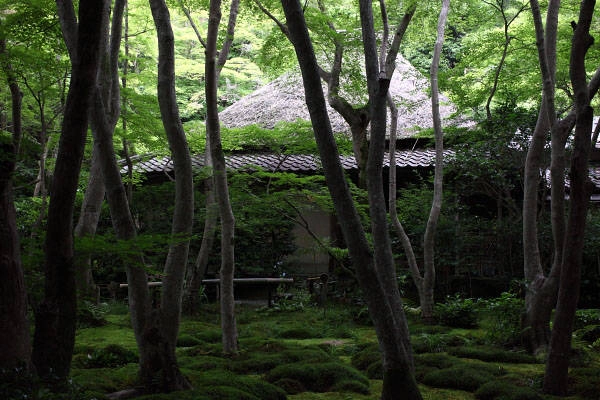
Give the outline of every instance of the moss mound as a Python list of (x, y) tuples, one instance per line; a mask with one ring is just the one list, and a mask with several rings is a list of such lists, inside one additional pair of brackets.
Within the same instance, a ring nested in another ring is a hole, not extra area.
[(508, 351), (488, 346), (471, 346), (467, 347), (452, 347), (447, 349), (447, 353), (463, 358), (469, 358), (489, 362), (523, 363), (536, 363), (538, 362), (534, 356), (528, 354)]
[(475, 393), (475, 397), (480, 400), (542, 400), (542, 398), (536, 391), (531, 388), (511, 385), (504, 381), (490, 381), (479, 387)]
[(232, 361), (229, 369), (238, 373), (265, 373), (280, 365), (288, 364), (302, 361), (306, 363), (329, 362), (333, 361), (332, 357), (323, 350), (310, 348), (299, 348), (295, 349), (289, 349), (276, 353), (265, 353), (255, 352), (246, 354), (237, 359)]
[(444, 388), (463, 390), (473, 392), (486, 383), (492, 381), (494, 377), (503, 373), (502, 370), (483, 364), (480, 365), (460, 364), (448, 368), (430, 371), (423, 376), (423, 383), (429, 386)]
[(355, 381), (367, 387), (369, 383), (368, 379), (355, 369), (346, 365), (335, 362), (330, 362), (315, 364), (300, 362), (291, 364), (281, 365), (275, 368), (266, 374), (267, 381), (275, 383), (283, 379), (291, 379), (301, 383), (307, 390), (315, 392), (327, 392), (332, 390), (337, 384), (341, 384), (342, 382)]

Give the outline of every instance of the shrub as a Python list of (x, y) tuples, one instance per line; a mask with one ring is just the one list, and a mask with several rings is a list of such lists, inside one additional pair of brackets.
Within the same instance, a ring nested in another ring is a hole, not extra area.
[(537, 361), (535, 357), (528, 354), (508, 351), (487, 346), (471, 346), (467, 347), (453, 347), (446, 350), (449, 354), (464, 358), (476, 359), (488, 362), (524, 363), (536, 363)]
[(481, 386), (489, 381), (493, 380), (495, 374), (499, 374), (500, 370), (491, 372), (490, 368), (478, 364), (474, 365), (466, 364), (459, 364), (445, 369), (435, 370), (428, 373), (423, 377), (423, 383), (429, 386), (444, 388), (458, 389), (472, 392), (476, 390)]
[(268, 382), (276, 382), (282, 379), (292, 379), (301, 383), (307, 390), (317, 392), (325, 392), (329, 391), (337, 384), (344, 381), (356, 381), (367, 386), (369, 385), (368, 379), (353, 368), (340, 363), (332, 362), (316, 364), (309, 364), (300, 362), (298, 363), (289, 364), (278, 366), (265, 375)]
[(436, 304), (436, 313), (441, 323), (447, 326), (461, 328), (472, 328), (477, 326), (477, 313), (476, 315), (477, 305), (473, 299), (462, 299), (458, 294), (453, 297), (448, 295), (445, 303), (440, 303)]
[(591, 399), (597, 399), (599, 395), (600, 379), (597, 368), (589, 367), (585, 367), (583, 368), (573, 368), (571, 371), (569, 376), (570, 382), (576, 394), (582, 398)]
[(576, 336), (589, 343), (595, 343), (600, 337), (600, 325), (590, 325), (581, 329), (576, 332)]
[(445, 334), (435, 334), (422, 333), (412, 337), (411, 342), (414, 353), (432, 353), (445, 351), (448, 346), (459, 346), (468, 344), (469, 340), (459, 335)]
[(575, 319), (574, 324), (574, 329), (576, 330), (581, 329), (589, 325), (600, 325), (600, 309), (581, 309), (576, 311)]
[(486, 329), (486, 339), (491, 343), (506, 346), (511, 346), (519, 343), (521, 336), (521, 323), (520, 318), (524, 309), (524, 300), (516, 297), (515, 293), (505, 292), (498, 297), (493, 299), (483, 300), (479, 303), (482, 309), (485, 317)]
[(480, 400), (541, 400), (542, 398), (536, 391), (531, 388), (511, 385), (504, 381), (494, 380), (496, 381), (491, 381), (484, 384), (477, 389), (475, 393), (475, 397)]
[(113, 344), (100, 349), (95, 350), (80, 359), (79, 360), (81, 368), (113, 368), (122, 366), (126, 364), (138, 362), (138, 357), (136, 353), (119, 345)]
[(96, 304), (92, 302), (86, 300), (77, 310), (77, 327), (81, 329), (82, 328), (97, 327), (106, 325), (107, 323), (105, 316), (111, 308), (105, 303)]

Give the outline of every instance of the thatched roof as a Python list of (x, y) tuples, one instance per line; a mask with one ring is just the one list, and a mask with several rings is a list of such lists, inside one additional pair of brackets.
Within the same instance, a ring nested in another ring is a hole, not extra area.
[[(220, 120), (227, 127), (240, 127), (255, 124), (265, 128), (273, 128), (276, 123), (280, 121), (292, 122), (301, 119), (309, 120), (309, 115), (305, 100), (301, 77), (299, 72), (290, 72), (278, 78), (241, 99), (220, 113)], [(399, 110), (398, 137), (412, 137), (421, 130), (433, 127), (431, 112), (431, 99), (429, 95), (429, 81), (403, 57), (399, 55), (397, 61), (397, 67), (392, 79), (390, 90)], [(470, 125), (452, 116), (455, 110), (446, 97), (440, 94), (440, 110), (444, 125)], [(349, 132), (349, 127), (339, 114), (328, 106), (333, 132)], [(323, 92), (327, 93), (326, 85)]]

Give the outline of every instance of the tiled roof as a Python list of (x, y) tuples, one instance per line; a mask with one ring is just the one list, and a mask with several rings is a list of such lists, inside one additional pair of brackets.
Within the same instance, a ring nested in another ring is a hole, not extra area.
[[(295, 172), (306, 172), (317, 171), (321, 169), (321, 163), (318, 156), (304, 154), (285, 155), (256, 153), (254, 154), (239, 154), (229, 155), (225, 157), (227, 168), (234, 170), (253, 170), (260, 169), (268, 171)], [(396, 161), (397, 167), (428, 167), (434, 165), (435, 155), (435, 150), (405, 150), (396, 152)], [(141, 158), (134, 161), (134, 170), (141, 173), (164, 172), (168, 173), (173, 171), (173, 164), (170, 157), (161, 157)], [(340, 156), (340, 160), (344, 169), (348, 170), (357, 169), (355, 158), (351, 156)], [(199, 169), (204, 167), (204, 154), (192, 156), (192, 167)], [(384, 159), (384, 165), (389, 167), (389, 156), (386, 152)], [(445, 158), (454, 155), (453, 150), (445, 150)], [(121, 173), (127, 173), (127, 167), (123, 167)]]

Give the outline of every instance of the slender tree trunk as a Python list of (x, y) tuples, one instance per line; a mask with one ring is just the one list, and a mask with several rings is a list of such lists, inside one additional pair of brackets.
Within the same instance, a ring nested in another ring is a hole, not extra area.
[[(207, 269), (210, 254), (213, 247), (219, 213), (219, 208), (216, 198), (214, 182), (211, 139), (207, 133), (207, 138), (205, 156), (205, 166), (211, 168), (211, 176), (206, 179), (205, 187), (206, 203), (206, 213), (201, 246), (194, 265), (189, 269), (186, 284), (184, 296), (185, 301), (184, 306), (189, 314), (193, 314), (197, 311), (200, 301), (199, 295), (201, 285)], [(234, 37), (236, 24), (239, 11), (240, 0), (231, 0), (229, 17), (226, 36), (216, 62), (216, 76), (215, 80), (218, 85), (218, 80), (221, 72), (228, 58)], [(189, 11), (181, 1), (179, 3), (195, 33), (199, 42), (206, 48), (208, 44), (203, 39)]]
[[(79, 238), (92, 237), (95, 235), (101, 212), (102, 204), (104, 200), (105, 188), (101, 169), (99, 149), (97, 143), (94, 143), (87, 187), (82, 204), (79, 219), (74, 231), (74, 235)], [(90, 254), (80, 254), (78, 257), (78, 265), (76, 271), (76, 279), (79, 298), (97, 301), (99, 296), (99, 288), (95, 285), (92, 272), (91, 258)]]
[(581, 276), (581, 266), (588, 206), (593, 187), (589, 178), (588, 164), (591, 147), (590, 135), (592, 131), (593, 119), (593, 110), (590, 104), (590, 96), (586, 80), (585, 59), (588, 50), (594, 41), (589, 32), (596, 0), (582, 0), (578, 22), (576, 26), (572, 42), (570, 65), (570, 75), (575, 96), (576, 124), (574, 146), (571, 161), (570, 210), (565, 239), (558, 299), (544, 381), (544, 392), (556, 395), (566, 395), (568, 387), (568, 369), (574, 320), (578, 302)]
[(207, 109), (206, 123), (214, 169), (214, 182), (221, 223), (221, 259), (220, 282), (221, 320), (222, 331), (223, 351), (227, 353), (234, 353), (238, 352), (236, 320), (235, 320), (233, 279), (234, 275), (234, 233), (235, 221), (229, 197), (226, 169), (224, 155), (221, 145), (219, 122), (217, 106), (217, 88), (216, 47), (218, 31), (221, 15), (221, 0), (211, 0), (210, 5), (207, 39), (205, 71), (205, 85)]
[(69, 374), (75, 336), (76, 308), (76, 291), (73, 250), (73, 208), (87, 131), (87, 112), (97, 75), (100, 57), (100, 40), (102, 32), (104, 1), (81, 0), (79, 6), (79, 17), (80, 23), (78, 31), (77, 54), (73, 66), (71, 82), (67, 99), (52, 188), (52, 196), (49, 209), (45, 249), (45, 291), (43, 301), (36, 313), (36, 325), (32, 358), (39, 374), (44, 377), (53, 374), (65, 379)]
[[(208, 267), (209, 257), (213, 248), (218, 220), (218, 206), (216, 202), (213, 184), (213, 177), (211, 176), (205, 180), (206, 210), (205, 220), (201, 245), (193, 267), (188, 269), (188, 273), (184, 290), (184, 311), (192, 315), (197, 313), (199, 309), (200, 299), (199, 297), (200, 289)], [(209, 162), (210, 152), (206, 151), (206, 162), (212, 165), (212, 161)]]
[[(15, 79), (10, 63), (4, 61), (2, 68), (6, 74), (11, 95), (12, 105), (12, 143), (0, 143), (0, 152), (3, 156), (0, 160), (0, 369), (10, 370), (20, 367), (29, 368), (31, 352), (29, 325), (27, 317), (27, 295), (23, 275), (20, 251), (19, 236), (17, 227), (12, 185), (12, 177), (15, 167), (22, 130), (21, 124), (22, 94), (18, 84)], [(6, 44), (4, 39), (0, 39), (0, 56), (6, 56)]]
[[(375, 327), (383, 355), (384, 379), (382, 399), (396, 399), (401, 392), (405, 399), (422, 399), (414, 378), (410, 346), (405, 346), (409, 339), (400, 335), (401, 331), (407, 334), (405, 314), (394, 314), (394, 305), (400, 302), (398, 290), (387, 292), (382, 283), (382, 274), (389, 277), (390, 271), (382, 271), (393, 265), (393, 261), (388, 257), (391, 252), (385, 248), (385, 243), (380, 244), (373, 254), (369, 245), (347, 185), (333, 136), (319, 77), (319, 70), (304, 19), (302, 8), (297, 0), (281, 0), (287, 19), (291, 40), (295, 48), (304, 81), (305, 95), (328, 186), (359, 282)], [(382, 125), (385, 133), (385, 106), (387, 87), (383, 86), (379, 96), (370, 99), (378, 111), (374, 129), (378, 141), (369, 157), (368, 173), (374, 176), (378, 173), (376, 164), (382, 161), (383, 153), (381, 142), (385, 137), (379, 130)], [(370, 203), (371, 211), (378, 221), (386, 215), (385, 204), (382, 194), (382, 187), (376, 188), (378, 192), (370, 195)], [(364, 47), (375, 53), (375, 66), (377, 58), (374, 42), (374, 35), (371, 29), (363, 40), (370, 44)], [(361, 13), (366, 13), (367, 27), (372, 26), (372, 15), (368, 4), (361, 2)], [(386, 241), (383, 231), (387, 232), (387, 223), (382, 227), (377, 227), (376, 235)], [(371, 85), (372, 93), (377, 94), (377, 90)], [(383, 107), (383, 118), (381, 118), (381, 107)], [(375, 265), (375, 259), (382, 264)], [(377, 179), (381, 180), (380, 174)]]

